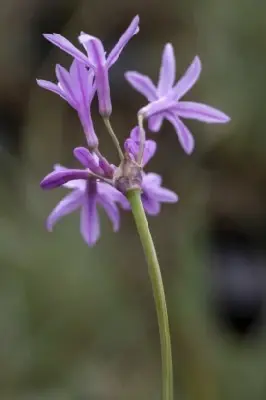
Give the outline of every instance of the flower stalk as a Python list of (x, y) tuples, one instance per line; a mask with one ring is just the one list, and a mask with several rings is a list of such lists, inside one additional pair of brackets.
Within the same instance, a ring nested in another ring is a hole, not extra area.
[(128, 190), (127, 197), (130, 203), (133, 215), (148, 266), (149, 275), (151, 280), (152, 287), (156, 310), (159, 328), (161, 348), (162, 366), (162, 400), (173, 400), (173, 372), (172, 357), (170, 333), (168, 316), (164, 288), (159, 264), (154, 244), (149, 228), (148, 223), (141, 199), (141, 193), (139, 189)]
[(120, 160), (121, 162), (124, 158), (124, 155), (122, 150), (118, 139), (113, 129), (109, 118), (103, 118), (103, 120), (108, 132), (111, 137), (116, 148), (118, 152)]

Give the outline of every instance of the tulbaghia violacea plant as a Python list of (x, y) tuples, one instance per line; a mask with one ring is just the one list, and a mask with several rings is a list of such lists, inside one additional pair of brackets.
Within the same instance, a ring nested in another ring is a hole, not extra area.
[[(102, 42), (97, 38), (82, 32), (77, 39), (85, 48), (86, 54), (74, 46), (65, 38), (58, 34), (45, 34), (44, 37), (74, 58), (69, 71), (59, 65), (56, 66), (57, 83), (37, 79), (38, 85), (57, 94), (66, 101), (77, 111), (89, 148), (77, 147), (73, 151), (75, 158), (83, 165), (81, 169), (71, 169), (58, 165), (41, 181), (42, 189), (51, 189), (62, 186), (72, 190), (57, 205), (47, 219), (47, 228), (50, 232), (57, 220), (80, 208), (80, 232), (87, 245), (93, 246), (100, 237), (100, 226), (97, 207), (103, 208), (111, 221), (114, 231), (118, 231), (120, 223), (120, 209), (132, 212), (148, 266), (155, 300), (160, 336), (162, 359), (162, 400), (173, 400), (173, 376), (171, 346), (169, 326), (165, 296), (159, 263), (147, 220), (146, 214), (155, 216), (159, 214), (162, 203), (176, 203), (179, 197), (172, 191), (161, 186), (162, 180), (161, 176), (152, 172), (144, 173), (144, 168), (156, 152), (157, 146), (154, 140), (147, 139), (143, 124), (147, 118), (149, 129), (153, 132), (159, 131), (164, 119), (169, 120), (175, 128), (181, 144), (186, 153), (192, 153), (194, 146), (194, 138), (180, 118), (189, 118), (211, 123), (224, 123), (229, 121), (229, 117), (222, 112), (204, 104), (180, 100), (198, 80), (201, 70), (200, 57), (196, 57), (181, 79), (174, 86), (175, 74), (175, 59), (172, 44), (165, 44), (157, 88), (148, 77), (136, 72), (126, 72), (126, 78), (130, 84), (147, 98), (148, 104), (140, 109), (137, 116), (138, 124), (133, 129), (122, 147), (109, 120), (112, 111), (108, 70), (118, 59), (121, 52), (129, 41), (139, 30), (139, 17), (136, 16), (110, 53), (106, 56)], [(111, 164), (100, 151), (98, 138), (94, 129), (91, 113), (91, 103), (97, 91), (99, 112), (118, 152), (120, 160), (118, 165)]]

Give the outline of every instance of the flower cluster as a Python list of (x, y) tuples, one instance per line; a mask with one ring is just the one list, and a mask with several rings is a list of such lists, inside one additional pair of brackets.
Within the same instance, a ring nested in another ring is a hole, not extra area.
[[(42, 180), (41, 185), (42, 189), (50, 189), (62, 186), (72, 190), (69, 194), (60, 201), (47, 219), (47, 229), (51, 231), (55, 223), (62, 217), (80, 208), (81, 212), (80, 227), (81, 234), (89, 246), (94, 245), (100, 236), (100, 227), (97, 207), (101, 206), (111, 221), (115, 232), (119, 229), (120, 218), (119, 205), (122, 209), (129, 210), (130, 206), (126, 196), (128, 190), (141, 190), (141, 198), (145, 211), (150, 215), (158, 215), (162, 202), (175, 203), (179, 197), (173, 192), (161, 186), (162, 180), (160, 175), (153, 173), (144, 173), (143, 168), (155, 154), (157, 146), (154, 140), (147, 140), (142, 120), (147, 119), (150, 131), (158, 132), (164, 119), (170, 121), (177, 133), (181, 146), (189, 155), (194, 149), (194, 138), (180, 118), (191, 118), (210, 123), (224, 123), (229, 121), (229, 117), (214, 108), (204, 104), (180, 100), (198, 80), (201, 70), (200, 58), (196, 57), (181, 79), (174, 86), (175, 74), (175, 58), (172, 44), (166, 44), (163, 53), (157, 88), (148, 77), (137, 72), (126, 72), (125, 77), (132, 86), (147, 98), (148, 104), (140, 109), (138, 113), (139, 125), (133, 128), (122, 150), (110, 124), (109, 118), (112, 112), (109, 78), (109, 69), (118, 59), (120, 54), (128, 42), (139, 30), (139, 17), (136, 16), (107, 57), (102, 43), (99, 39), (83, 32), (79, 35), (78, 40), (85, 50), (86, 54), (59, 34), (43, 34), (46, 39), (73, 57), (73, 61), (68, 72), (62, 65), (56, 65), (57, 83), (41, 80), (36, 80), (39, 86), (57, 94), (77, 111), (89, 148), (81, 147), (74, 148), (74, 157), (82, 164), (83, 169), (69, 169), (59, 165), (55, 166), (53, 171)], [(114, 141), (121, 159), (118, 166), (111, 164), (99, 151), (99, 141), (95, 131), (91, 114), (91, 104), (97, 92), (99, 113), (104, 119), (106, 126)]]

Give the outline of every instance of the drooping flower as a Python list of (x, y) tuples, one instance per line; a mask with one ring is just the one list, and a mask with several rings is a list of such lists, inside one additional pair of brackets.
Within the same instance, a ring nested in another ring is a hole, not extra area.
[(95, 178), (92, 174), (104, 175), (104, 171), (101, 167), (98, 159), (96, 155), (91, 153), (86, 149), (81, 147), (74, 150), (74, 154), (78, 160), (82, 163), (85, 169), (81, 170), (77, 169), (70, 169), (59, 166), (55, 166), (54, 171), (46, 176), (41, 183), (42, 189), (50, 189), (62, 186), (72, 190), (72, 192), (63, 198), (52, 211), (47, 220), (47, 230), (52, 231), (54, 224), (61, 218), (80, 208), (81, 209), (80, 226), (81, 233), (85, 241), (89, 246), (93, 246), (99, 238), (100, 234), (100, 226), (97, 206), (101, 206), (105, 211), (112, 223), (114, 232), (118, 231), (120, 223), (120, 215), (117, 203), (123, 208), (128, 210), (128, 202), (124, 195), (112, 186)]
[[(161, 186), (162, 180), (161, 176), (157, 174), (153, 173), (146, 173), (142, 172), (141, 197), (144, 208), (148, 215), (157, 215), (160, 211), (161, 207), (161, 203), (174, 203), (178, 201), (178, 196), (172, 191)], [(140, 143), (140, 132), (139, 127), (135, 127), (131, 132), (130, 137), (125, 142), (125, 149), (127, 153), (137, 161)], [(155, 141), (151, 140), (146, 140), (144, 145), (143, 162), (143, 166), (145, 166), (155, 154), (157, 146)]]
[(58, 83), (56, 84), (49, 81), (38, 79), (37, 80), (38, 85), (59, 95), (71, 105), (77, 112), (83, 127), (84, 132), (86, 136), (89, 148), (93, 149), (98, 146), (98, 139), (95, 132), (91, 116), (90, 108), (94, 95), (96, 91), (96, 87), (92, 80), (94, 80), (93, 71), (88, 71), (84, 64), (76, 60), (74, 60), (71, 65), (69, 73), (65, 68), (58, 64), (55, 70)]
[(208, 123), (227, 123), (230, 119), (226, 114), (214, 108), (204, 104), (188, 101), (180, 101), (181, 98), (192, 88), (199, 78), (201, 70), (201, 63), (198, 56), (195, 57), (192, 63), (178, 82), (174, 85), (176, 70), (175, 56), (172, 44), (169, 43), (165, 45), (162, 57), (159, 79), (157, 88), (148, 76), (132, 71), (126, 72), (125, 76), (129, 83), (138, 91), (146, 97), (150, 104), (144, 107), (138, 112), (148, 119), (150, 131), (158, 132), (165, 117), (174, 127), (177, 133), (180, 143), (186, 153), (190, 154), (194, 148), (194, 138), (189, 130), (180, 118), (194, 119)]
[(79, 50), (65, 38), (58, 34), (44, 34), (44, 37), (51, 42), (67, 53), (71, 55), (78, 60), (94, 71), (97, 90), (100, 114), (105, 117), (110, 116), (112, 110), (109, 81), (108, 70), (118, 59), (123, 49), (131, 38), (139, 32), (139, 17), (136, 16), (107, 57), (106, 57), (104, 48), (102, 42), (97, 38), (82, 32), (78, 38), (80, 42), (84, 47), (88, 55)]

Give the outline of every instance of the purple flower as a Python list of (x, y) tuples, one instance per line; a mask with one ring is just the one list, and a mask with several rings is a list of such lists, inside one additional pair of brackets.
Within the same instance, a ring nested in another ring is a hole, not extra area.
[(108, 73), (108, 69), (117, 61), (121, 52), (128, 42), (139, 30), (139, 17), (136, 16), (107, 57), (106, 57), (104, 48), (102, 42), (96, 37), (81, 32), (79, 39), (80, 42), (84, 47), (87, 53), (87, 56), (73, 45), (69, 41), (59, 34), (44, 34), (44, 37), (57, 46), (90, 68), (94, 71), (97, 90), (100, 114), (105, 117), (109, 117), (112, 111)]
[(95, 93), (96, 88), (93, 82), (93, 71), (88, 71), (84, 64), (74, 59), (70, 68), (69, 72), (63, 67), (60, 65), (56, 65), (56, 75), (58, 80), (57, 84), (44, 80), (37, 80), (38, 85), (59, 95), (65, 100), (77, 111), (86, 136), (89, 148), (93, 149), (98, 146), (98, 139), (94, 130), (90, 109), (91, 103)]
[(161, 207), (161, 203), (174, 203), (178, 201), (178, 196), (172, 191), (161, 186), (162, 180), (161, 176), (157, 174), (153, 173), (146, 173), (148, 174), (143, 173), (142, 192), (141, 196), (143, 205), (146, 212), (150, 215), (157, 215), (160, 211)]
[(150, 103), (138, 112), (149, 119), (149, 127), (151, 131), (158, 132), (162, 124), (164, 117), (174, 126), (180, 142), (186, 153), (190, 154), (193, 150), (194, 146), (194, 139), (191, 133), (179, 117), (193, 119), (209, 123), (227, 123), (230, 119), (226, 114), (214, 108), (207, 105), (195, 102), (183, 101), (179, 100), (191, 89), (198, 79), (201, 71), (201, 63), (199, 57), (196, 56), (191, 64), (181, 79), (174, 85), (176, 71), (175, 64), (175, 59), (173, 47), (170, 43), (166, 44), (163, 52), (158, 84), (157, 88), (153, 83), (148, 76), (143, 75), (137, 72), (127, 72), (125, 76), (129, 83), (138, 91), (145, 96)]
[[(173, 192), (161, 186), (162, 178), (158, 174), (152, 173), (146, 173), (142, 172), (142, 183), (141, 187), (142, 191), (141, 196), (142, 201), (145, 211), (150, 215), (157, 215), (160, 211), (161, 207), (161, 203), (174, 203), (178, 201), (178, 196)], [(137, 160), (140, 142), (140, 134), (139, 127), (136, 127), (131, 131), (130, 138), (125, 141), (125, 149), (130, 156), (136, 160)], [(143, 165), (144, 167), (155, 154), (157, 145), (153, 140), (146, 140), (145, 142), (143, 158)]]
[(113, 225), (113, 230), (116, 231), (119, 229), (120, 219), (120, 215), (117, 203), (121, 205), (123, 209), (128, 209), (128, 202), (124, 195), (107, 183), (102, 182), (91, 175), (91, 172), (96, 173), (103, 173), (98, 161), (97, 156), (91, 154), (87, 149), (81, 147), (75, 149), (74, 153), (76, 157), (84, 166), (86, 170), (68, 169), (57, 165), (52, 173), (46, 176), (41, 183), (41, 187), (45, 189), (49, 189), (62, 186), (72, 190), (72, 192), (63, 198), (52, 211), (47, 220), (47, 230), (52, 231), (54, 224), (62, 217), (69, 214), (79, 208), (81, 209), (80, 228), (81, 233), (86, 243), (90, 246), (94, 245), (100, 236), (100, 226), (97, 206), (101, 206), (105, 211)]

